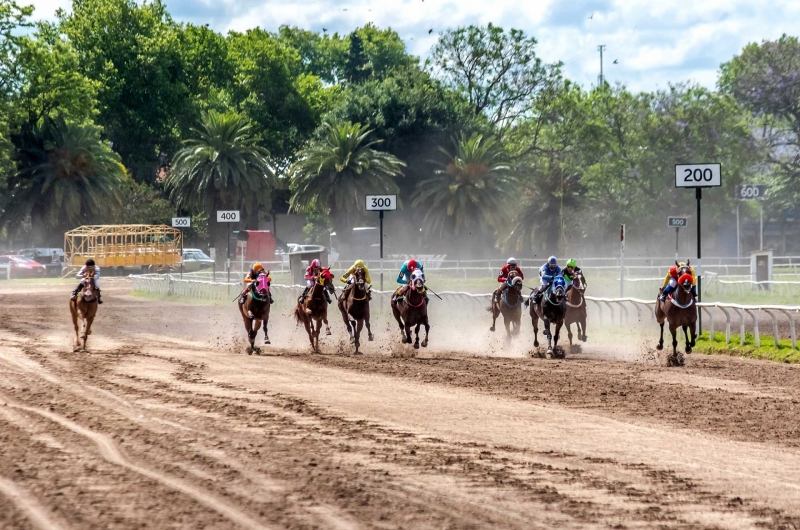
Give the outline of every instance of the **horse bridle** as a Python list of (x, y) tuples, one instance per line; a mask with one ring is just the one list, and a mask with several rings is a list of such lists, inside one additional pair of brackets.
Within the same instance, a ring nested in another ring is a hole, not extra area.
[(573, 290), (579, 293), (580, 297), (580, 303), (576, 304), (571, 303), (568, 297), (566, 297), (566, 305), (573, 308), (579, 308), (584, 306), (585, 304), (584, 292), (586, 287), (585, 283), (584, 283), (582, 274), (576, 274), (576, 278), (581, 277), (581, 287), (575, 289), (574, 280), (573, 281)]

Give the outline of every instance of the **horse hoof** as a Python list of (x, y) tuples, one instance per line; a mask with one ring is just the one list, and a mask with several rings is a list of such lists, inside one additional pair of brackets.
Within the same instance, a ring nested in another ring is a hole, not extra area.
[(534, 340), (534, 347), (537, 347), (538, 348), (540, 344), (539, 343), (537, 339), (535, 342)]
[(423, 342), (422, 342), (421, 346), (424, 348), (427, 348), (428, 344), (427, 340)]
[(495, 327), (490, 327), (490, 329), (488, 329), (492, 332), (495, 332)]
[(370, 341), (370, 342), (374, 340), (374, 336), (371, 334), (369, 334), (368, 337), (368, 341)]
[(326, 331), (326, 336), (331, 336), (332, 334), (333, 333), (329, 330)]
[(686, 354), (690, 354), (692, 353), (692, 349), (691, 347), (687, 347), (685, 351)]
[(417, 342), (415, 342), (414, 345), (414, 349), (418, 349), (420, 348), (420, 344)]
[(246, 351), (248, 355), (252, 355), (253, 351), (254, 350), (250, 347), (249, 346), (246, 350)]
[(266, 345), (270, 345), (271, 343), (272, 342), (268, 339), (266, 339), (264, 343)]
[(354, 337), (350, 337), (350, 342), (351, 344), (355, 344), (355, 339)]
[(552, 349), (548, 349), (546, 353), (546, 358), (548, 359), (552, 359), (554, 353)]
[(656, 349), (660, 351), (663, 350), (663, 346), (662, 344), (658, 344), (656, 347)]
[(583, 342), (586, 342), (587, 340), (587, 336), (585, 335), (583, 335), (580, 340)]

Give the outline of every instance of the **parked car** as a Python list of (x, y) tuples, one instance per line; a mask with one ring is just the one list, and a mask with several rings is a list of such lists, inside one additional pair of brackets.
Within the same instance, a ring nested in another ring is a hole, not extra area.
[(18, 255), (6, 255), (0, 257), (0, 265), (10, 265), (9, 277), (13, 279), (18, 278), (45, 278), (47, 270), (44, 265), (24, 256)]
[(320, 245), (306, 244), (286, 243), (290, 253), (294, 252), (307, 251), (313, 252), (318, 251), (322, 251), (326, 248)]
[[(40, 263), (46, 267), (46, 276), (59, 277), (64, 264), (64, 254), (63, 249), (55, 247), (38, 247), (36, 248), (29, 248), (20, 250), (17, 254), (28, 258)], [(53, 262), (53, 253), (55, 252), (58, 261)]]
[(183, 254), (184, 272), (195, 272), (200, 270), (213, 268), (214, 264), (214, 260), (212, 259), (201, 250), (193, 248), (185, 248)]

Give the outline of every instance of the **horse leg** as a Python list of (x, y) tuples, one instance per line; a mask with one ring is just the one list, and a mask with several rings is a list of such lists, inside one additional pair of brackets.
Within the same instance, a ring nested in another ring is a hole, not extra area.
[(364, 320), (364, 324), (366, 327), (368, 334), (368, 341), (373, 341), (374, 337), (371, 331), (370, 322), (370, 317), (369, 308), (367, 305), (367, 307)]
[(411, 327), (406, 321), (404, 324), (404, 334), (403, 343), (406, 344), (410, 344), (412, 343), (411, 336)]
[(672, 358), (675, 358), (677, 355), (677, 343), (678, 345), (677, 336), (677, 327), (670, 324), (669, 328), (672, 335), (673, 354)]
[(532, 324), (534, 332), (534, 347), (538, 348), (539, 346), (538, 335), (538, 316), (535, 315), (537, 314), (533, 314), (532, 317)]
[(543, 320), (545, 328), (545, 334), (548, 342), (547, 353), (548, 358), (551, 358), (553, 353), (552, 342), (552, 335), (550, 327), (551, 324), (549, 318), (545, 317)]
[[(697, 330), (697, 322), (695, 321), (690, 328), (691, 338), (691, 347), (694, 348), (696, 344)], [(690, 349), (687, 353), (691, 353)]]
[(558, 345), (559, 335), (560, 337), (560, 331), (563, 325), (563, 318), (558, 320), (555, 324), (555, 328), (554, 345), (553, 344), (554, 350), (557, 349)]
[(427, 316), (426, 314), (424, 322), (425, 334), (425, 335), (424, 339), (422, 343), (422, 347), (425, 348), (428, 346), (428, 336), (430, 328), (429, 321)]
[(326, 315), (322, 317), (322, 319), (325, 325), (326, 331), (326, 336), (331, 336), (332, 334), (329, 325), (327, 317), (327, 314), (324, 314)]
[(319, 353), (319, 336), (321, 332), (323, 320), (321, 317), (316, 319), (314, 335), (314, 348), (315, 352)]
[(359, 319), (356, 324), (355, 335), (355, 353), (359, 355), (360, 337), (361, 333), (364, 323), (364, 319)]
[(499, 311), (497, 311), (496, 305), (494, 301), (493, 300), (490, 307), (491, 311), (493, 320), (490, 329), (491, 332), (494, 332), (496, 328), (496, 319), (497, 319), (499, 315)]
[[(568, 334), (568, 338), (570, 346), (571, 348), (573, 344), (572, 338), (573, 340), (573, 335), (571, 331), (571, 323), (566, 323), (565, 326)], [(576, 329), (580, 334), (579, 326), (576, 322)]]
[(580, 321), (581, 331), (581, 335), (579, 335), (579, 337), (582, 342), (586, 342), (587, 338), (586, 331), (586, 316), (585, 311)]
[(75, 334), (74, 351), (77, 351), (80, 347), (79, 330), (78, 315), (76, 307), (70, 306), (71, 313)]
[(345, 308), (343, 304), (339, 304), (340, 311), (347, 330), (350, 337), (351, 345), (353, 342), (353, 335), (348, 312), (346, 308)]
[(271, 342), (268, 335), (268, 321), (269, 315), (267, 315), (267, 319), (266, 317), (263, 321), (262, 320), (265, 339), (264, 344), (267, 345), (271, 344)]
[(420, 345), (419, 334), (420, 327), (422, 323), (421, 321), (418, 321), (415, 327), (415, 334), (414, 349), (419, 349)]
[(688, 326), (683, 326), (683, 330), (685, 338), (685, 352), (689, 355), (692, 351), (692, 343), (690, 342), (689, 335)]
[(261, 328), (262, 321), (256, 317), (253, 321), (253, 332), (251, 344), (255, 353), (260, 353), (260, 349), (254, 345), (257, 337), (258, 332)]
[(510, 324), (511, 326), (510, 318), (512, 317), (506, 317), (506, 315), (503, 315), (503, 319), (504, 325), (507, 335), (507, 340), (509, 340), (512, 338), (512, 334)]
[(656, 348), (657, 350), (661, 350), (663, 349), (664, 337), (664, 322), (660, 323), (660, 338), (658, 344)]

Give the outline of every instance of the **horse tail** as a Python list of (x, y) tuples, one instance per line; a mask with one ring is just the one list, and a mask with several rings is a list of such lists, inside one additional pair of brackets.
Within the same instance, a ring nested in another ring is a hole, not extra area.
[(304, 317), (306, 317), (305, 311), (303, 310), (302, 306), (298, 304), (295, 309), (294, 316), (297, 324), (299, 324), (305, 321)]
[(485, 310), (490, 313), (492, 313), (494, 309), (492, 305), (491, 305), (487, 307), (486, 306)]

